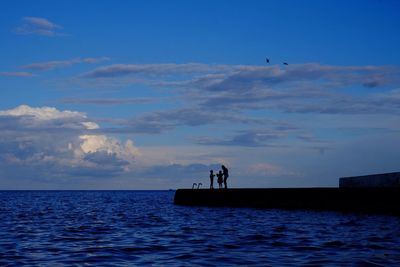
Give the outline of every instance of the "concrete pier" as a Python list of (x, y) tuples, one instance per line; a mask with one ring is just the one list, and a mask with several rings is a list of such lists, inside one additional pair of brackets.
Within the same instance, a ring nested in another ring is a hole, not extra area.
[(339, 187), (343, 188), (345, 187), (352, 188), (359, 187), (357, 188), (372, 187), (400, 187), (400, 172), (394, 172), (390, 173), (376, 174), (360, 176), (347, 177), (343, 177), (339, 179)]
[(178, 205), (201, 206), (206, 206), (213, 207), (217, 206), (232, 207), (249, 207), (273, 209), (298, 209), (327, 210), (349, 212), (382, 213), (400, 216), (400, 187), (394, 188), (383, 188), (278, 188), (256, 189), (178, 189), (175, 194), (174, 203)]

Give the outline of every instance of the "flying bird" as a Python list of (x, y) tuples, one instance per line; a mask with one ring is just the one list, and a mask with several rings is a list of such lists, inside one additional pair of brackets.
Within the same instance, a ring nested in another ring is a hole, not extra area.
[(288, 63), (286, 62), (284, 62), (283, 65), (288, 65)]
[(266, 58), (266, 63), (269, 63), (270, 62), (269, 58)]

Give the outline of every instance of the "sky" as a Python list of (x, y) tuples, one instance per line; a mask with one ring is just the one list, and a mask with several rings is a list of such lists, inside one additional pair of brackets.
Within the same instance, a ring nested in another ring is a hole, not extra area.
[(286, 1), (9, 1), (0, 1), (0, 189), (171, 189), (191, 187), (193, 182), (209, 186), (209, 169), (218, 171), (223, 163), (229, 170), (228, 186), (233, 187), (325, 187), (338, 186), (338, 177), (399, 171), (400, 145), (400, 1)]

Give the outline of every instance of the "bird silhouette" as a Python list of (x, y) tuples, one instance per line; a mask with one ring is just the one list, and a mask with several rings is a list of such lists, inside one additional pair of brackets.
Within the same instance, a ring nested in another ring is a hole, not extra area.
[(286, 62), (284, 62), (283, 65), (288, 65), (288, 63)]
[(270, 62), (269, 58), (266, 58), (266, 63), (269, 63)]

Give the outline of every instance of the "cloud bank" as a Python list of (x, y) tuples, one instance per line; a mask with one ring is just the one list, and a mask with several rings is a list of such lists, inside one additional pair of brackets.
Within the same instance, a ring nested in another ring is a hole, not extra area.
[[(290, 116), (297, 115), (317, 116), (321, 115), (340, 116), (352, 116), (391, 115), (398, 114), (400, 105), (398, 90), (400, 86), (400, 68), (396, 66), (336, 66), (313, 63), (284, 66), (272, 65), (268, 66), (207, 64), (196, 63), (178, 64), (116, 64), (100, 67), (80, 75), (78, 79), (88, 82), (105, 84), (126, 83), (126, 86), (140, 84), (156, 90), (160, 89), (175, 94), (176, 108), (148, 112), (130, 119), (120, 120), (112, 127), (104, 130), (110, 133), (137, 133), (160, 134), (183, 127), (198, 127), (214, 125), (221, 129), (219, 136), (212, 134), (208, 136), (192, 136), (191, 140), (197, 145), (218, 146), (236, 146), (249, 147), (282, 146), (278, 140), (294, 138), (315, 148), (327, 150), (329, 141), (320, 142), (321, 138), (314, 130), (306, 126), (301, 126), (299, 121), (292, 121)], [(268, 113), (280, 114), (281, 120), (272, 120)], [(235, 124), (238, 129), (228, 132), (224, 127)], [(316, 136), (306, 140), (303, 136)], [(340, 127), (340, 124), (331, 127)]]
[[(44, 107), (36, 108), (24, 105), (12, 109), (0, 111), (0, 151), (1, 165), (8, 170), (11, 166), (17, 170), (22, 169), (31, 169), (32, 174), (48, 177), (69, 177), (74, 176), (99, 177), (109, 177), (122, 174), (131, 168), (139, 151), (134, 145), (132, 140), (121, 141), (103, 134), (93, 132), (101, 127), (89, 119), (85, 113), (74, 111), (61, 111), (51, 107)], [(19, 175), (20, 171), (14, 171), (13, 175)]]
[[(198, 63), (176, 64), (115, 64), (98, 68), (80, 75), (78, 79), (84, 85), (92, 84), (102, 86), (128, 85), (141, 84), (155, 88), (160, 88), (177, 94), (182, 101), (189, 103), (198, 110), (216, 109), (220, 112), (242, 112), (250, 110), (272, 110), (287, 113), (362, 114), (389, 113), (398, 112), (398, 103), (395, 98), (390, 101), (390, 105), (382, 105), (390, 96), (387, 90), (397, 90), (400, 86), (400, 68), (396, 66), (341, 66), (323, 65), (315, 63), (301, 64), (292, 64), (288, 66), (223, 65), (203, 64)], [(354, 95), (355, 89), (360, 93)]]

